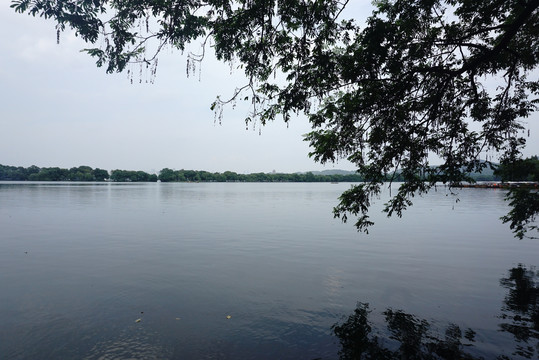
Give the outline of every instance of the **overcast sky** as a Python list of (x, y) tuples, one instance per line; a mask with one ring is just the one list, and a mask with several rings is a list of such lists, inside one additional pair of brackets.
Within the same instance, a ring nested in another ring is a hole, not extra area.
[[(143, 74), (141, 85), (137, 74), (132, 85), (126, 74), (106, 74), (103, 68), (97, 68), (93, 59), (78, 50), (88, 47), (71, 33), (61, 33), (60, 45), (56, 44), (55, 22), (16, 13), (9, 7), (10, 1), (5, 1), (0, 6), (0, 164), (22, 166), (36, 165), (42, 167), (57, 166), (65, 168), (82, 165), (107, 169), (158, 171), (164, 168), (205, 170), (215, 172), (230, 170), (242, 173), (278, 171), (287, 172), (332, 169), (354, 170), (354, 166), (345, 161), (324, 166), (316, 163), (308, 157), (308, 143), (302, 140), (302, 135), (311, 130), (305, 117), (293, 118), (288, 127), (282, 120), (268, 124), (259, 131), (259, 126), (246, 128), (243, 120), (247, 114), (246, 108), (225, 108), (222, 124), (216, 124), (210, 106), (217, 95), (229, 96), (235, 87), (243, 84), (240, 72), (230, 73), (230, 67), (210, 59), (204, 60), (200, 79), (186, 76), (186, 57), (177, 52), (166, 51), (160, 58), (155, 84), (146, 83), (147, 76)], [(529, 120), (531, 131), (527, 154), (539, 154), (535, 140), (538, 116), (534, 113), (534, 118)], [(369, 13), (368, 8), (355, 5), (350, 11), (355, 12), (355, 17), (363, 18)]]

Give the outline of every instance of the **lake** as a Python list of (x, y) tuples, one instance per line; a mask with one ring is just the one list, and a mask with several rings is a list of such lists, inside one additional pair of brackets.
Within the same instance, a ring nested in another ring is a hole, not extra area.
[(55, 183), (1, 182), (0, 193), (0, 359), (338, 359), (342, 344), (331, 328), (346, 321), (359, 303), (369, 303), (372, 331), (388, 349), (396, 350), (399, 345), (389, 335), (383, 312), (391, 307), (426, 321), (433, 332), (443, 333), (450, 323), (475, 332), (475, 339), (464, 349), (472, 355), (491, 359), (502, 354), (514, 359), (530, 357), (528, 346), (537, 346), (537, 332), (528, 339), (518, 341), (510, 325), (537, 310), (537, 300), (527, 307), (512, 307), (509, 274), (516, 269), (526, 269), (532, 282), (539, 260), (539, 240), (517, 240), (499, 218), (508, 211), (502, 189), (459, 189), (456, 198), (443, 187), (417, 198), (402, 218), (387, 218), (378, 211), (388, 194), (383, 194), (371, 211), (375, 224), (369, 234), (358, 233), (351, 223), (343, 224), (332, 216), (332, 207), (338, 204), (337, 198), (351, 184), (307, 183)]

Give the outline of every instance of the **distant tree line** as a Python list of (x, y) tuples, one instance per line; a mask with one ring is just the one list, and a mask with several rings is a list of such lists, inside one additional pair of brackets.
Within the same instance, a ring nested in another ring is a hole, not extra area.
[(158, 179), (163, 182), (254, 182), (358, 182), (362, 181), (362, 177), (355, 173), (350, 174), (316, 175), (311, 172), (303, 173), (262, 173), (240, 174), (230, 171), (226, 171), (223, 173), (213, 173), (205, 171), (185, 170), (174, 170), (165, 168), (160, 171)]
[(45, 167), (41, 168), (34, 165), (27, 167), (29, 168), (0, 165), (0, 180), (23, 181), (104, 181), (110, 177), (108, 172), (109, 171), (97, 168), (94, 169), (88, 166), (80, 166), (67, 169), (56, 167)]
[[(159, 180), (163, 182), (360, 182), (364, 180), (358, 173), (343, 174), (319, 175), (311, 172), (301, 173), (261, 173), (241, 174), (227, 170), (223, 173), (193, 170), (175, 170), (168, 168), (162, 169), (157, 176), (143, 171), (123, 170), (112, 170), (109, 175), (107, 170), (85, 166), (74, 167), (67, 169), (56, 167), (38, 167), (34, 165), (27, 168), (2, 165), (0, 163), (0, 181), (103, 181), (126, 182), (155, 182)], [(506, 164), (501, 163), (493, 172), (470, 174), (477, 181), (491, 181), (495, 180), (516, 181), (539, 181), (539, 159), (536, 155), (532, 157)], [(403, 181), (399, 173), (393, 177), (393, 181)]]
[(112, 170), (111, 172), (110, 181), (119, 182), (155, 182), (158, 180), (158, 176), (155, 174), (150, 174), (143, 171), (119, 170)]
[(192, 170), (174, 170), (167, 168), (162, 169), (158, 175), (147, 173), (143, 171), (117, 170), (108, 171), (99, 168), (93, 169), (88, 166), (82, 166), (65, 169), (57, 167), (45, 167), (41, 168), (34, 165), (27, 168), (2, 165), (0, 163), (0, 181), (103, 181), (126, 182), (155, 182), (159, 180), (163, 182), (359, 182), (363, 179), (357, 174), (316, 175), (311, 172), (286, 174), (282, 173), (262, 173), (240, 174), (229, 171), (223, 173)]

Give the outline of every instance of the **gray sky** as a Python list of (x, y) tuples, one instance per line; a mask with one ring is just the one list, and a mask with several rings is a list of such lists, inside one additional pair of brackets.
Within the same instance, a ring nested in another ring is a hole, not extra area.
[[(0, 164), (22, 166), (36, 165), (42, 167), (57, 166), (66, 168), (82, 165), (107, 169), (158, 171), (165, 167), (203, 170), (218, 172), (229, 170), (242, 173), (279, 171), (288, 172), (330, 169), (355, 169), (348, 161), (322, 166), (308, 157), (308, 143), (302, 140), (302, 135), (311, 130), (305, 117), (293, 118), (288, 127), (282, 120), (268, 124), (259, 131), (259, 126), (246, 128), (243, 120), (248, 112), (246, 108), (225, 108), (222, 124), (216, 124), (210, 106), (217, 95), (229, 96), (235, 87), (243, 84), (240, 71), (230, 74), (230, 66), (208, 58), (202, 64), (201, 79), (186, 76), (186, 57), (177, 52), (165, 51), (160, 58), (155, 84), (146, 83), (148, 77), (143, 73), (141, 85), (137, 74), (132, 85), (125, 74), (106, 74), (103, 68), (97, 68), (93, 59), (78, 50), (88, 46), (71, 33), (62, 33), (60, 45), (56, 44), (55, 22), (16, 13), (9, 7), (10, 0), (0, 6), (0, 156)], [(531, 131), (527, 154), (539, 154), (535, 137), (539, 132), (537, 113), (529, 120)], [(368, 13), (367, 8), (356, 5), (349, 10), (357, 13), (353, 16), (364, 18)], [(131, 69), (138, 74), (137, 66)], [(196, 43), (191, 50), (197, 51)]]
[[(106, 74), (103, 68), (97, 68), (93, 59), (78, 50), (88, 46), (72, 34), (66, 33), (61, 34), (60, 46), (56, 44), (56, 33), (53, 22), (13, 12), (8, 1), (0, 5), (0, 93), (0, 164), (26, 167), (34, 164), (41, 167), (56, 166), (67, 168), (82, 165), (107, 169), (160, 170), (165, 167), (203, 170), (222, 172), (228, 170), (244, 173), (257, 172), (291, 172), (338, 168), (352, 170), (353, 166), (346, 161), (323, 166), (308, 158), (309, 146), (301, 136), (311, 130), (305, 118), (293, 118), (288, 127), (283, 121), (275, 121), (262, 128), (250, 126), (248, 130), (243, 120), (249, 111), (245, 108), (225, 108), (222, 124), (216, 124), (210, 106), (217, 95), (229, 96), (236, 86), (243, 85), (241, 74), (238, 70), (231, 75), (229, 66), (208, 58), (202, 64), (201, 79), (186, 76), (186, 57), (179, 52), (165, 51), (160, 58), (155, 84), (146, 83), (147, 76), (142, 76), (143, 83), (139, 85), (138, 66), (132, 68), (137, 74), (132, 85), (125, 74)], [(191, 50), (198, 50), (196, 43)]]

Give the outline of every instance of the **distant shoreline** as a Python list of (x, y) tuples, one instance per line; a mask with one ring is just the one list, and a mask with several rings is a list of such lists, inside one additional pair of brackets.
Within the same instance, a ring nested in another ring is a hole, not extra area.
[(29, 168), (0, 165), (0, 181), (49, 181), (56, 182), (60, 181), (73, 182), (192, 182), (334, 182), (360, 182), (364, 179), (356, 172), (340, 170), (329, 170), (321, 172), (289, 173), (262, 173), (240, 174), (229, 170), (222, 173), (194, 170), (174, 170), (167, 168), (162, 169), (158, 174), (150, 174), (144, 171), (124, 170), (112, 170), (110, 173), (106, 170), (84, 166), (75, 167), (68, 169), (56, 167), (44, 167), (30, 166)]
[[(289, 173), (278, 173), (274, 171), (269, 173), (258, 172), (260, 173), (240, 174), (229, 170), (222, 173), (199, 170), (175, 170), (167, 168), (162, 169), (158, 174), (152, 174), (142, 171), (116, 169), (109, 172), (99, 168), (92, 168), (88, 166), (81, 166), (68, 169), (56, 167), (45, 167), (41, 168), (34, 165), (27, 168), (2, 165), (0, 163), (0, 181), (57, 181), (80, 182), (164, 182), (328, 182), (332, 183), (347, 182), (364, 182), (364, 178), (356, 172), (341, 170), (331, 170)], [(499, 178), (491, 174), (470, 174), (475, 181), (499, 181)], [(396, 182), (403, 181), (399, 173), (392, 180)]]

